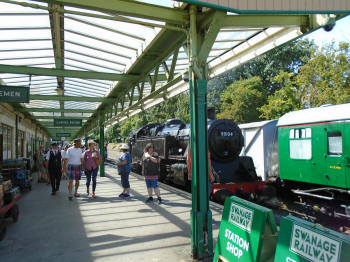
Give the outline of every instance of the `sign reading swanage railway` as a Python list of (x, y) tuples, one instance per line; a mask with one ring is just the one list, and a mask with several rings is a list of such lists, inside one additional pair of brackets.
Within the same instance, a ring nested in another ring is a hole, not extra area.
[(54, 126), (58, 126), (71, 127), (77, 127), (75, 126), (81, 127), (82, 125), (82, 119), (54, 119)]
[(21, 86), (8, 86), (0, 85), (0, 102), (15, 103), (29, 103), (29, 87)]
[(304, 220), (291, 216), (281, 217), (280, 230), (275, 258), (275, 262), (282, 262), (280, 261), (293, 262), (342, 262), (349, 261), (350, 247), (350, 237), (347, 236), (323, 227), (317, 226)]

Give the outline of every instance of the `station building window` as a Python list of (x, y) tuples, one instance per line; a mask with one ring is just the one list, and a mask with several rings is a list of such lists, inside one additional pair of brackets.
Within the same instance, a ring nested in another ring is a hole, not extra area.
[(327, 141), (328, 155), (342, 155), (343, 152), (342, 147), (342, 136), (341, 132), (337, 132), (339, 131), (335, 132), (328, 132), (327, 135)]
[(12, 159), (12, 128), (9, 126), (2, 124), (1, 128), (2, 132), (2, 154), (3, 160)]
[(312, 155), (312, 144), (311, 137), (312, 135), (311, 128), (293, 128), (295, 129), (290, 129), (289, 136), (289, 137), (290, 159), (302, 159), (306, 160), (311, 159)]
[(24, 157), (24, 132), (19, 130), (18, 131), (18, 145), (17, 143), (18, 151), (18, 156), (20, 157)]

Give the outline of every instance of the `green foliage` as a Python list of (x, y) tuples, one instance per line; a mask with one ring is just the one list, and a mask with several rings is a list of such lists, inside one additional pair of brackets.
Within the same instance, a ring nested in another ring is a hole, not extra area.
[(280, 117), (284, 114), (291, 111), (301, 109), (301, 104), (299, 95), (297, 90), (293, 84), (292, 78), (295, 74), (282, 71), (274, 78), (275, 82), (281, 84), (282, 88), (278, 90), (272, 95), (268, 97), (267, 103), (257, 110), (262, 113), (260, 117), (263, 119), (276, 119)]
[(222, 103), (221, 106), (221, 113), (216, 117), (221, 118), (226, 118), (231, 119), (238, 123), (244, 123), (249, 122), (258, 121), (260, 113), (257, 109), (263, 105), (266, 101), (266, 92), (262, 83), (261, 79), (258, 77), (253, 77), (248, 79), (244, 80), (237, 81), (232, 84), (222, 93), (221, 98)]
[(300, 72), (296, 77), (296, 84), (298, 87), (301, 97), (302, 103), (307, 107), (316, 107), (325, 104), (338, 104), (350, 102), (350, 52), (349, 43), (341, 43), (336, 47), (334, 43), (324, 47), (320, 50), (314, 49), (311, 58), (305, 65), (300, 68)]
[(121, 131), (120, 126), (117, 122), (117, 124), (110, 126), (105, 132), (105, 141), (108, 143), (115, 143), (120, 142), (120, 137)]
[(341, 43), (336, 47), (334, 43), (324, 47), (320, 50), (315, 48), (311, 50), (311, 56), (305, 64), (299, 68), (299, 74), (293, 73), (289, 73), (281, 71), (273, 80), (283, 87), (268, 98), (268, 103), (260, 108), (261, 116), (266, 119), (277, 118), (290, 111), (311, 107), (317, 107), (324, 104), (340, 104), (350, 102), (350, 49), (348, 43)]
[(216, 108), (220, 108), (220, 95), (226, 88), (228, 86), (234, 82), (243, 79), (248, 79), (255, 76), (259, 76), (265, 89), (269, 94), (273, 94), (274, 92), (282, 87), (278, 82), (273, 81), (273, 79), (281, 70), (290, 73), (294, 72), (294, 73), (298, 72), (298, 68), (307, 62), (311, 55), (310, 51), (315, 44), (306, 39), (302, 40), (292, 41), (273, 49), (266, 53), (252, 60), (218, 76), (208, 82), (208, 105)]

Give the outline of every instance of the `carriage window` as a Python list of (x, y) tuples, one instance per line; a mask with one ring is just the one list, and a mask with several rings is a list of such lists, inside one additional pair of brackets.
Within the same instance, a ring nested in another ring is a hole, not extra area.
[(289, 138), (293, 139), (294, 137), (294, 129), (291, 129), (289, 134)]
[(306, 128), (306, 138), (311, 138), (311, 128)]
[(329, 132), (328, 134), (327, 132), (328, 155), (342, 155), (342, 137), (341, 132)]
[[(299, 129), (294, 129), (290, 130), (290, 139), (289, 143), (290, 153), (290, 158), (293, 159), (305, 159), (303, 160), (311, 159), (312, 155), (312, 151), (311, 132), (311, 128), (301, 128)], [(291, 131), (293, 131), (294, 135), (295, 136), (291, 136)]]
[(306, 139), (300, 140), (302, 139), (298, 140), (290, 140), (290, 158), (293, 159), (311, 159), (312, 154), (311, 139)]

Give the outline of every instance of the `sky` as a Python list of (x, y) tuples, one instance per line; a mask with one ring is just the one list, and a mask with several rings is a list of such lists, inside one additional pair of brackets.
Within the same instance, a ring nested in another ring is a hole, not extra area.
[(306, 38), (313, 39), (315, 43), (319, 46), (322, 46), (333, 41), (336, 43), (343, 42), (349, 42), (350, 44), (350, 33), (349, 35), (350, 29), (349, 31), (350, 25), (350, 15), (337, 21), (335, 26), (330, 32), (326, 32), (323, 28), (321, 28), (305, 36)]

